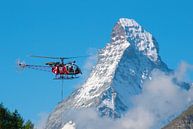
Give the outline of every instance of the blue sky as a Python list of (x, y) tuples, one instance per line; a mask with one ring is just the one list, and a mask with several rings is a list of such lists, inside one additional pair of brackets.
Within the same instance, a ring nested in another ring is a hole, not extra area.
[[(175, 69), (182, 60), (192, 64), (193, 50), (193, 7), (192, 9), (193, 1), (191, 0), (182, 1), (180, 0), (161, 0), (157, 1), (153, 0), (97, 0), (93, 1), (89, 0), (32, 0), (7, 0), (5, 1), (1, 0), (0, 3), (0, 59), (1, 59), (0, 68), (1, 75), (0, 82), (0, 102), (3, 102), (10, 110), (18, 109), (25, 119), (30, 119), (34, 122), (38, 121), (38, 114), (52, 111), (56, 105), (60, 101), (60, 97), (61, 82), (51, 80), (54, 76), (50, 74), (38, 71), (28, 70), (21, 72), (17, 72), (15, 63), (18, 58), (29, 63), (40, 64), (50, 60), (38, 59), (33, 59), (26, 56), (30, 54), (54, 56), (66, 56), (87, 55), (90, 48), (98, 49), (103, 48), (110, 39), (111, 32), (114, 25), (120, 17), (133, 18), (140, 24), (154, 35), (158, 42), (160, 47), (160, 54), (163, 60), (167, 63), (169, 67)], [(76, 80), (64, 82), (65, 86), (64, 92), (66, 97), (68, 95), (84, 80), (80, 78)], [(82, 68), (86, 59), (79, 59), (78, 63)]]

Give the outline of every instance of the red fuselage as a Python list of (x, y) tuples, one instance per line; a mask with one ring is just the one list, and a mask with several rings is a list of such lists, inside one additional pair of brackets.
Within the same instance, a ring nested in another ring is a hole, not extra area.
[(55, 66), (52, 67), (52, 73), (56, 74), (57, 75), (74, 75), (81, 74), (81, 72), (79, 68), (77, 68), (79, 67), (75, 65), (71, 65), (67, 64), (69, 65), (62, 65), (64, 66), (59, 65)]

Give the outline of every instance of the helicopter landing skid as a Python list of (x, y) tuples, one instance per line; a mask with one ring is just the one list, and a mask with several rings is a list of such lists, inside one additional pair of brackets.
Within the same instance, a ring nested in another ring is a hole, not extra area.
[(59, 76), (61, 77), (56, 77), (52, 80), (70, 80), (75, 79), (80, 77), (75, 76), (77, 77), (73, 76)]

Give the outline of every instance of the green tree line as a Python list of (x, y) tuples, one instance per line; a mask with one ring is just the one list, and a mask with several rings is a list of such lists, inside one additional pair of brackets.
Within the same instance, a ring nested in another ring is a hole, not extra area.
[(12, 112), (11, 112), (6, 108), (5, 108), (3, 104), (0, 104), (0, 129), (34, 129), (34, 126), (30, 120), (29, 122), (29, 120), (25, 122), (24, 120), (18, 112), (17, 110), (16, 110)]

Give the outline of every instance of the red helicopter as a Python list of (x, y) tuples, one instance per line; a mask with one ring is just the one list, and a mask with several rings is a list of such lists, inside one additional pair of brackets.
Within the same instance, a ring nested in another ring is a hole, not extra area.
[(82, 74), (81, 70), (78, 66), (77, 64), (76, 66), (76, 61), (72, 61), (67, 63), (64, 63), (64, 60), (68, 59), (72, 59), (77, 58), (84, 57), (86, 56), (69, 57), (56, 57), (40, 56), (32, 56), (30, 57), (40, 58), (57, 59), (61, 61), (59, 62), (48, 62), (44, 64), (46, 65), (35, 65), (27, 64), (23, 62), (18, 61), (17, 64), (19, 67), (19, 68), (23, 69), (28, 68), (38, 70), (51, 72), (56, 75), (55, 76), (54, 80), (55, 79), (56, 80), (73, 79), (80, 77), (78, 75)]

